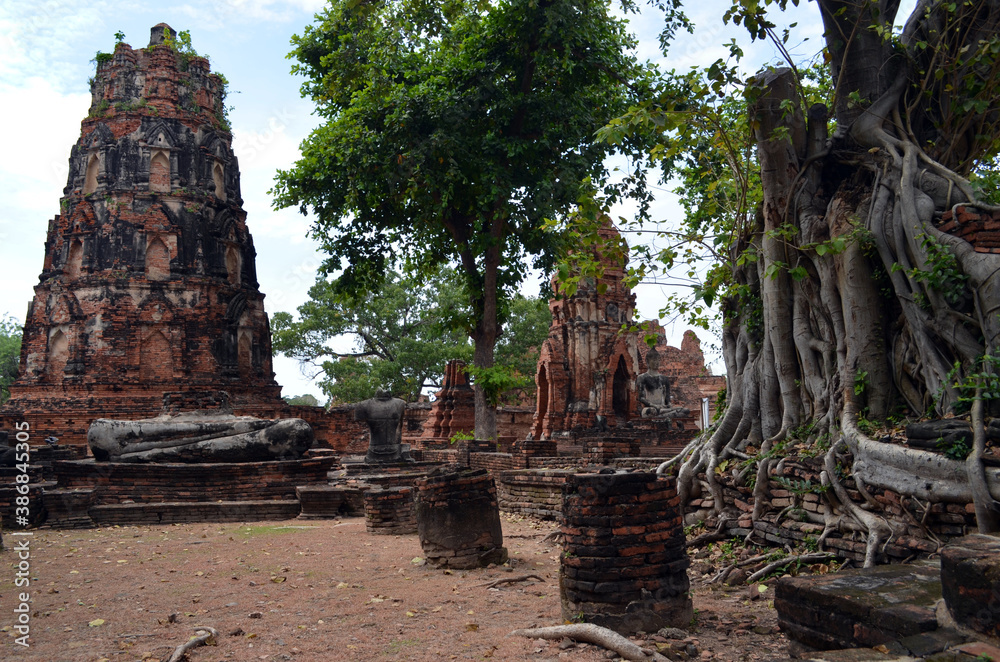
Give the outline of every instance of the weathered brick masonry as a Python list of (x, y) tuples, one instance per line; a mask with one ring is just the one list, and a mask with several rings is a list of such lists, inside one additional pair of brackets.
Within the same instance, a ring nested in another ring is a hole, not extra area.
[(134, 419), (158, 415), (164, 391), (221, 390), (229, 392), (236, 412), (253, 415), (282, 405), (272, 370), (270, 333), (255, 270), (255, 251), (242, 206), (239, 171), (223, 109), (224, 83), (203, 57), (182, 56), (163, 43), (165, 25), (154, 26), (147, 49), (118, 44), (110, 61), (99, 63), (91, 86), (92, 105), (70, 154), (68, 179), (60, 205), (61, 211), (49, 224), (41, 275), (26, 316), (19, 377), (11, 389), (12, 397), (2, 413), (10, 420), (28, 421), (36, 435), (55, 434), (68, 443), (83, 443), (90, 420), (99, 417)]
[(483, 470), (467, 470), (431, 476), (416, 481), (417, 494), (415, 498), (418, 532), (422, 549), (428, 563), (436, 567), (455, 568), (472, 568), (494, 563), (500, 564), (507, 560), (507, 551), (503, 545), (496, 491), (493, 478)]
[(687, 574), (688, 560), (678, 498), (673, 479), (660, 477), (653, 473), (591, 473), (567, 476), (563, 488), (563, 549), (560, 578), (563, 617), (568, 620), (582, 615), (586, 621), (627, 633), (639, 631), (654, 632), (663, 627), (679, 627), (689, 624), (693, 613)]

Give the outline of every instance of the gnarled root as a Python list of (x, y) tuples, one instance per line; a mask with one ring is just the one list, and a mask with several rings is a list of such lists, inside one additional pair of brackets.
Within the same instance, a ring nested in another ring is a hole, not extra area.
[(654, 651), (642, 648), (632, 642), (625, 637), (609, 629), (592, 624), (571, 624), (567, 625), (516, 630), (510, 633), (512, 635), (553, 640), (557, 639), (568, 638), (578, 641), (597, 645), (614, 652), (630, 662), (668, 662), (668, 658)]
[(164, 660), (164, 662), (180, 662), (189, 650), (201, 645), (214, 645), (211, 642), (218, 637), (218, 633), (214, 628), (206, 626), (196, 626), (194, 629), (198, 634), (183, 644), (177, 647), (169, 657)]

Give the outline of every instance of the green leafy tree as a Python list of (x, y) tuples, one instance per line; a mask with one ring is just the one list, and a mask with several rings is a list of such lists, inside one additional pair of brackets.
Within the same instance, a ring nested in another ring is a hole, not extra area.
[(299, 406), (318, 406), (319, 402), (317, 398), (310, 394), (303, 394), (305, 395), (293, 396), (287, 396), (283, 398), (288, 405)]
[(5, 402), (10, 396), (9, 387), (17, 377), (19, 369), (23, 329), (22, 325), (9, 315), (5, 315), (0, 321), (0, 403)]
[[(274, 190), (276, 207), (296, 206), (317, 216), (312, 231), (330, 257), (325, 266), (343, 292), (373, 292), (393, 266), (425, 275), (441, 264), (457, 265), (469, 297), (465, 326), (473, 342), (476, 369), (493, 367), (496, 344), (529, 264), (547, 270), (559, 248), (559, 236), (544, 230), (544, 219), (557, 217), (571, 209), (589, 183), (606, 181), (604, 158), (613, 148), (595, 140), (593, 132), (643, 94), (646, 71), (629, 52), (633, 44), (623, 20), (612, 18), (602, 0), (513, 0), (494, 4), (461, 0), (439, 3), (414, 0), (334, 1), (294, 42), (294, 72), (307, 77), (302, 92), (314, 101), (324, 122), (302, 145), (302, 156), (292, 169), (278, 173)], [(476, 387), (476, 431), (479, 438), (495, 438), (496, 417), (480, 385)]]
[[(462, 303), (454, 293), (460, 286), (455, 280), (408, 278), (392, 273), (371, 296), (344, 293), (335, 282), (320, 276), (310, 291), (310, 300), (298, 308), (298, 322), (288, 313), (277, 312), (272, 319), (273, 346), (275, 350), (312, 367), (320, 377), (319, 386), (334, 402), (355, 402), (372, 397), (378, 388), (386, 388), (395, 396), (414, 402), (425, 387), (434, 384), (443, 372), (444, 363), (451, 358), (467, 358), (471, 353), (466, 333), (449, 328), (449, 323)], [(341, 336), (353, 337), (350, 349), (337, 352), (335, 339)]]
[[(311, 367), (322, 390), (335, 402), (356, 402), (372, 397), (379, 388), (386, 388), (396, 396), (414, 402), (425, 388), (440, 386), (445, 364), (450, 359), (470, 360), (473, 351), (466, 332), (459, 324), (467, 318), (467, 299), (460, 281), (447, 271), (432, 279), (409, 278), (393, 273), (374, 296), (359, 297), (342, 293), (333, 283), (320, 276), (310, 292), (310, 300), (299, 308), (297, 322), (287, 313), (276, 313), (272, 319), (274, 349)], [(535, 368), (540, 345), (546, 336), (551, 317), (545, 301), (517, 296), (511, 303), (511, 317), (497, 348), (497, 361), (489, 376), (500, 385), (490, 393), (495, 400), (533, 393)], [(334, 348), (353, 336), (351, 349), (339, 352)]]

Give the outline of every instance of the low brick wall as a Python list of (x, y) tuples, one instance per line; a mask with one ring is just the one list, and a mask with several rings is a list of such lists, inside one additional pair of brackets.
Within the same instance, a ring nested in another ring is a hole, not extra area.
[(559, 520), (562, 514), (563, 498), (563, 488), (567, 480), (575, 472), (567, 470), (519, 470), (502, 472), (497, 483), (497, 490), (499, 507), (502, 511), (534, 516), (549, 520)]
[(232, 463), (169, 464), (165, 463), (151, 464), (100, 462), (90, 460), (53, 462), (53, 470), (61, 489), (93, 488), (96, 493), (96, 503), (100, 505), (127, 503), (198, 502), (296, 499), (295, 488), (300, 485), (325, 483), (334, 458), (287, 461)]
[[(717, 477), (722, 486), (724, 504), (740, 514), (737, 518), (728, 520), (723, 528), (727, 535), (744, 537), (754, 530), (754, 538), (775, 546), (794, 545), (818, 540), (824, 529), (823, 520), (828, 506), (822, 491), (820, 477), (822, 458), (784, 460), (780, 476), (773, 469), (763, 515), (757, 522), (751, 522), (754, 501), (749, 487), (733, 485), (729, 474)], [(905, 526), (905, 532), (890, 539), (879, 547), (879, 563), (901, 561), (916, 555), (924, 555), (936, 552), (940, 545), (933, 537), (945, 541), (977, 531), (973, 504), (923, 503), (887, 490), (873, 491), (872, 496), (879, 508), (872, 511)], [(825, 539), (823, 549), (846, 559), (865, 561), (866, 543), (863, 536), (856, 540), (849, 535), (834, 531)], [(687, 503), (685, 523), (689, 525), (703, 523), (710, 528), (717, 526), (718, 520), (714, 512), (714, 498), (694, 498)], [(847, 478), (842, 481), (848, 494), (855, 503), (865, 502), (853, 479)], [(785, 487), (790, 480), (802, 488), (792, 492)], [(704, 476), (700, 476), (702, 494), (709, 494)], [(784, 511), (784, 516), (778, 521), (778, 514)]]
[(326, 519), (347, 516), (361, 516), (364, 512), (363, 497), (364, 489), (359, 486), (312, 485), (296, 487), (296, 494), (301, 506), (300, 517), (306, 519), (319, 518)]
[(299, 502), (295, 500), (268, 500), (264, 501), (233, 501), (192, 503), (187, 502), (100, 505), (91, 507), (87, 512), (97, 526), (144, 524), (151, 525), (177, 523), (210, 522), (242, 522), (272, 520), (285, 520), (295, 518), (300, 512)]
[(364, 492), (364, 506), (366, 529), (369, 533), (385, 535), (401, 535), (417, 533), (417, 525), (413, 497), (414, 489), (409, 487), (397, 487), (388, 489), (376, 488)]
[(503, 472), (519, 468), (518, 459), (509, 453), (471, 453), (469, 459), (469, 467), (473, 469), (484, 469), (497, 481)]

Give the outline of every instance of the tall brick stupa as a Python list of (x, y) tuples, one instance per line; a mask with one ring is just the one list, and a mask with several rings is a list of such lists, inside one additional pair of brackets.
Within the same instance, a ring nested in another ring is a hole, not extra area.
[(265, 413), (281, 406), (280, 389), (274, 379), (269, 325), (255, 271), (255, 251), (242, 206), (238, 165), (224, 113), (224, 79), (210, 72), (208, 59), (179, 52), (163, 39), (170, 29), (162, 23), (152, 28), (149, 46), (138, 50), (120, 42), (109, 59), (99, 62), (91, 87), (92, 105), (69, 159), (69, 176), (58, 214), (48, 225), (43, 268), (25, 322), (20, 373), (2, 415), (28, 421), (36, 434), (54, 434), (71, 443), (83, 443), (89, 422), (97, 417), (136, 418), (158, 415), (165, 391), (227, 391), (237, 414)]
[[(639, 336), (635, 333), (621, 333), (622, 326), (632, 324), (636, 298), (624, 281), (625, 263), (601, 257), (605, 264), (603, 275), (598, 279), (584, 279), (573, 296), (553, 298), (549, 303), (552, 319), (549, 334), (542, 346), (536, 375), (537, 403), (532, 429), (534, 440), (549, 439), (555, 433), (594, 426), (598, 416), (603, 416), (611, 427), (626, 423), (636, 415), (637, 401), (635, 378), (640, 371)], [(609, 220), (598, 230), (605, 244), (614, 245), (622, 239)], [(558, 294), (560, 285), (553, 279), (553, 288)]]

